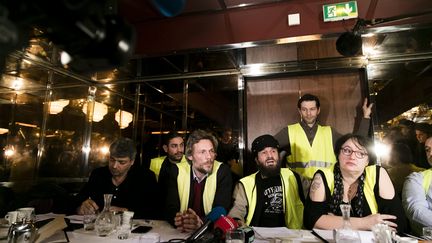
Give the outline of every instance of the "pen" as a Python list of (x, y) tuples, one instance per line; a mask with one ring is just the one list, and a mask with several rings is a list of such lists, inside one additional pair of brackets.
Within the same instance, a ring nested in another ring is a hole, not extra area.
[(323, 242), (326, 243), (330, 243), (315, 231), (313, 230), (312, 230), (311, 233)]
[(67, 234), (66, 230), (62, 231), (64, 232), (66, 240), (66, 242), (70, 242), (69, 238)]

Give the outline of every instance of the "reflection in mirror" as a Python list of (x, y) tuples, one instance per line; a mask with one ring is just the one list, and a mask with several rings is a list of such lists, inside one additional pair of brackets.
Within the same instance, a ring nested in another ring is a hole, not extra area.
[(424, 139), (419, 139), (419, 133), (423, 133), (425, 137), (432, 136), (432, 84), (431, 80), (432, 76), (432, 44), (432, 28), (428, 26), (417, 26), (417, 28), (400, 29), (393, 32), (381, 33), (379, 28), (365, 38), (363, 49), (364, 55), (368, 58), (367, 73), (369, 82), (370, 92), (376, 104), (376, 112), (374, 122), (375, 139), (380, 162), (388, 171), (397, 192), (401, 193), (404, 180), (411, 172), (418, 171), (430, 167), (426, 157), (424, 146)]

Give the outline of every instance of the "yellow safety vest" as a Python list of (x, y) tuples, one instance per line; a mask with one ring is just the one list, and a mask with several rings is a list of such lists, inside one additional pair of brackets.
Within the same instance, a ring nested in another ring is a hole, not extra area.
[[(303, 212), (304, 206), (300, 198), (299, 193), (304, 193), (299, 191), (296, 178), (291, 170), (286, 168), (282, 168), (280, 173), (281, 177), (283, 192), (283, 207), (285, 214), (285, 223), (287, 228), (294, 229), (301, 229), (303, 225)], [(245, 224), (250, 225), (253, 217), (256, 206), (257, 196), (255, 182), (255, 178), (258, 172), (252, 175), (242, 178), (240, 181), (244, 187), (249, 206), (246, 220)]]
[(424, 188), (425, 194), (426, 196), (427, 194), (429, 189), (432, 181), (432, 169), (430, 169), (420, 172), (423, 176), (423, 180), (422, 187)]
[(287, 166), (305, 178), (312, 179), (316, 171), (321, 168), (328, 168), (333, 166), (336, 162), (336, 158), (334, 154), (331, 127), (318, 125), (317, 132), (311, 146), (303, 129), (299, 123), (288, 126), (288, 134), (290, 143), (291, 153), (287, 158)]
[[(154, 172), (156, 176), (157, 181), (158, 180), (161, 168), (162, 165), (166, 157), (167, 156), (160, 156), (162, 157), (158, 157), (151, 159), (150, 166), (150, 170)], [(188, 163), (184, 155), (179, 163)]]
[[(370, 209), (372, 214), (374, 214), (378, 213), (378, 207), (375, 196), (374, 191), (374, 187), (376, 183), (377, 174), (376, 173), (377, 169), (377, 165), (370, 165), (372, 166), (367, 166), (365, 169), (364, 192), (365, 197)], [(326, 169), (321, 169), (325, 176), (327, 181), (327, 184), (329, 187), (331, 195), (333, 195), (334, 187), (334, 176), (333, 169), (332, 169), (324, 168)]]
[[(180, 201), (180, 211), (182, 212), (188, 209), (189, 199), (190, 195), (191, 181), (191, 166), (187, 163), (178, 163), (177, 166), (179, 171), (178, 172), (177, 180), (178, 190)], [(214, 160), (213, 170), (211, 174), (209, 174), (204, 185), (203, 200), (204, 213), (207, 215), (211, 210), (213, 205), (214, 198), (216, 193), (217, 185), (217, 173), (219, 168), (222, 163)]]

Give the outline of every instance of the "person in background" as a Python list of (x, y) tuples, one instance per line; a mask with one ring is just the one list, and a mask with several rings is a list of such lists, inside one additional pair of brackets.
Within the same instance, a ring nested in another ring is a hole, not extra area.
[(163, 141), (163, 145), (162, 147), (167, 156), (163, 156), (151, 159), (150, 166), (150, 170), (154, 172), (156, 176), (158, 183), (160, 191), (160, 202), (164, 203), (165, 202), (168, 189), (168, 181), (171, 175), (170, 175), (177, 163), (183, 163), (188, 164), (188, 163), (184, 155), (184, 142), (183, 138), (178, 132), (172, 131), (165, 135)]
[(181, 232), (191, 232), (197, 229), (203, 224), (203, 220), (206, 215), (211, 212), (212, 208), (219, 206), (223, 207), (227, 210), (230, 208), (232, 192), (232, 181), (230, 169), (227, 165), (215, 160), (218, 143), (215, 137), (206, 131), (200, 130), (196, 130), (190, 134), (186, 144), (185, 154), (189, 163), (178, 163), (171, 174), (167, 186), (168, 190), (166, 198), (166, 219)]
[(136, 218), (154, 219), (158, 218), (159, 204), (158, 187), (154, 173), (147, 169), (134, 165), (136, 153), (136, 146), (132, 139), (126, 138), (119, 138), (110, 145), (110, 156), (108, 165), (100, 168), (94, 169), (91, 174), (88, 181), (81, 190), (76, 197), (76, 203), (78, 206), (76, 210), (77, 214), (94, 214), (103, 209), (104, 203), (104, 194), (113, 194), (110, 211), (134, 211)]
[(392, 181), (395, 188), (396, 193), (401, 196), (403, 185), (407, 176), (413, 172), (419, 172), (425, 169), (418, 167), (412, 163), (413, 159), (412, 152), (408, 145), (402, 142), (397, 142), (390, 145), (391, 146), (388, 163), (384, 166), (386, 169)]
[(231, 128), (224, 128), (222, 135), (219, 140), (216, 160), (228, 164), (232, 172), (233, 180), (235, 182), (242, 177), (243, 173), (242, 166), (238, 161), (239, 157), (239, 153), (238, 140), (236, 137), (233, 137), (233, 132)]
[(430, 124), (426, 123), (416, 123), (415, 126), (415, 132), (417, 140), (418, 141), (416, 149), (417, 149), (417, 163), (419, 167), (426, 168), (431, 168), (430, 164), (428, 162), (425, 150), (425, 142), (428, 138), (432, 136), (432, 127)]
[(318, 170), (314, 176), (305, 204), (304, 213), (304, 224), (307, 229), (317, 228), (322, 229), (334, 229), (341, 228), (343, 221), (341, 215), (340, 204), (351, 204), (351, 224), (353, 229), (358, 230), (370, 230), (375, 224), (384, 223), (395, 229), (400, 233), (406, 231), (406, 221), (400, 199), (395, 192), (393, 185), (385, 169), (375, 165), (367, 166), (375, 161), (375, 155), (373, 151), (372, 141), (362, 136), (349, 134), (343, 136), (336, 142), (335, 153), (337, 155), (338, 161), (332, 169), (326, 168)]
[[(318, 117), (320, 113), (320, 100), (315, 95), (305, 94), (299, 100), (297, 105), (301, 120), (299, 123), (289, 125), (277, 133), (275, 137), (279, 142), (281, 149), (287, 153), (287, 166), (304, 178), (311, 180), (314, 174), (318, 169), (332, 167), (336, 161), (333, 151), (334, 147), (334, 143), (340, 136), (333, 127), (320, 125), (318, 122)], [(370, 117), (373, 104), (367, 105), (367, 98), (362, 105), (363, 113), (363, 118), (360, 124), (358, 133), (362, 135), (366, 136), (368, 132), (370, 121)], [(305, 183), (306, 189), (308, 188), (308, 183)]]
[(279, 143), (272, 135), (263, 135), (256, 138), (252, 144), (252, 152), (259, 170), (255, 174), (242, 178), (235, 188), (233, 196), (234, 204), (228, 215), (238, 221), (240, 225), (256, 226), (263, 227), (287, 227), (291, 229), (301, 229), (303, 225), (303, 203), (304, 199), (299, 176), (287, 168), (281, 168), (281, 162), (279, 158)]
[(184, 141), (182, 136), (176, 132), (172, 131), (165, 136), (163, 141), (163, 145), (162, 147), (164, 151), (167, 155), (151, 159), (150, 166), (150, 170), (154, 172), (158, 181), (162, 178), (166, 178), (167, 174), (170, 170), (170, 168), (175, 166), (178, 163), (188, 163), (184, 155)]
[[(432, 186), (431, 188), (432, 180), (432, 169), (429, 169), (422, 172), (415, 172), (409, 175), (405, 181), (402, 193), (402, 202), (407, 216), (410, 222), (411, 228), (414, 234), (421, 236), (422, 234), (422, 227), (428, 226), (432, 226)], [(425, 145), (425, 149), (428, 161), (432, 166), (432, 136), (426, 140)]]

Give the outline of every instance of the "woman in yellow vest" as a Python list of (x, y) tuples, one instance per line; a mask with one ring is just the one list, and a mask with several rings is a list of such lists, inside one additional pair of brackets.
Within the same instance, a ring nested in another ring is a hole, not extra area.
[(340, 207), (341, 204), (351, 204), (351, 220), (352, 228), (358, 230), (371, 230), (372, 226), (379, 223), (385, 223), (399, 232), (404, 232), (406, 229), (406, 221), (400, 199), (396, 194), (393, 185), (387, 172), (381, 167), (374, 165), (369, 166), (367, 165), (375, 160), (372, 141), (359, 135), (348, 134), (341, 137), (337, 142), (335, 148), (335, 153), (337, 156), (337, 162), (333, 169), (322, 169), (315, 173), (305, 204), (304, 213), (304, 224), (306, 228), (333, 229), (341, 228), (343, 223)]

